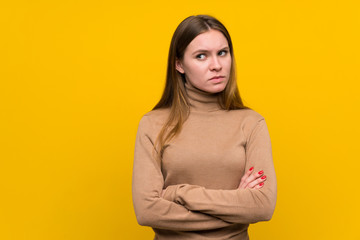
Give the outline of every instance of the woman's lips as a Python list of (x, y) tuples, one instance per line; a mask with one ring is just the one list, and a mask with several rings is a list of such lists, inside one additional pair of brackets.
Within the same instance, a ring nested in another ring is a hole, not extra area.
[(213, 82), (220, 82), (226, 77), (222, 76), (217, 76), (213, 77), (210, 79), (209, 80)]

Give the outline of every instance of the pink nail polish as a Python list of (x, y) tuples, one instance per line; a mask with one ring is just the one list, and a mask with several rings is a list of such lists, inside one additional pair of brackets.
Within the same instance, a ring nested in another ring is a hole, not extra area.
[(257, 173), (260, 175), (264, 173), (264, 172), (262, 170)]
[(263, 182), (259, 184), (259, 186), (263, 186), (265, 184)]
[(248, 170), (251, 171), (255, 168), (253, 167), (252, 167)]
[(266, 175), (265, 175), (260, 178), (262, 179), (266, 179)]

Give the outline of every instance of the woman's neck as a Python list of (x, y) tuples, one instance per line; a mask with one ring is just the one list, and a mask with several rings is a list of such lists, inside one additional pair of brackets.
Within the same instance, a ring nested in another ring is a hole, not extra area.
[(187, 82), (185, 82), (185, 88), (190, 105), (190, 109), (193, 111), (211, 112), (221, 110), (221, 108), (218, 102), (219, 93), (209, 93), (199, 89)]

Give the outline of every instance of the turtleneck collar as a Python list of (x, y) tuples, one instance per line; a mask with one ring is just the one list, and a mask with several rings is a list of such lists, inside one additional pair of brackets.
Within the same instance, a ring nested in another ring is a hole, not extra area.
[(221, 110), (221, 108), (218, 103), (218, 98), (219, 94), (217, 93), (209, 93), (204, 91), (197, 88), (196, 88), (187, 82), (185, 82), (185, 89), (187, 93), (188, 100), (190, 104), (191, 110), (206, 112), (209, 112)]

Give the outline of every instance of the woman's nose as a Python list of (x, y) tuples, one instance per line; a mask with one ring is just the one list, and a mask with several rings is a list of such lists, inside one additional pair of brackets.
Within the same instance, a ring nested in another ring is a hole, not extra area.
[(210, 70), (215, 71), (220, 71), (222, 67), (220, 61), (217, 57), (213, 57), (210, 64)]

